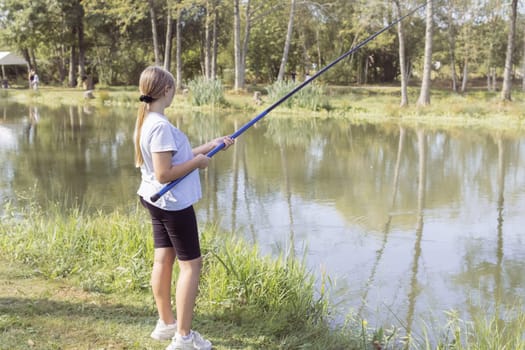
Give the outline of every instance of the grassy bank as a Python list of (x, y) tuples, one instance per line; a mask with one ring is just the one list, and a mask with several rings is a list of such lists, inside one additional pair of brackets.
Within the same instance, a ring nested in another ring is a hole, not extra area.
[[(410, 87), (409, 92), (409, 106), (401, 108), (399, 87), (391, 86), (369, 86), (351, 87), (321, 86), (315, 88), (315, 94), (305, 95), (298, 94), (291, 99), (296, 99), (296, 103), (284, 103), (271, 113), (280, 116), (331, 118), (342, 118), (354, 121), (365, 121), (371, 123), (382, 123), (386, 121), (393, 121), (410, 125), (422, 125), (439, 128), (463, 126), (501, 130), (523, 130), (525, 126), (525, 93), (518, 90), (513, 92), (513, 102), (502, 102), (499, 92), (488, 92), (482, 89), (472, 90), (464, 94), (459, 94), (443, 89), (432, 90), (431, 105), (419, 108), (416, 104), (419, 91), (419, 87)], [(94, 91), (94, 99), (84, 99), (84, 91), (78, 89), (45, 87), (36, 92), (26, 89), (13, 89), (0, 91), (4, 100), (28, 104), (41, 104), (51, 106), (70, 104), (77, 105), (88, 104), (101, 107), (122, 106), (134, 108), (138, 105), (138, 93), (136, 87), (113, 87), (101, 88)], [(172, 108), (191, 110), (221, 109), (246, 113), (248, 117), (254, 117), (291, 90), (291, 86), (286, 85), (279, 91), (265, 86), (251, 87), (243, 92), (233, 92), (227, 89), (224, 93), (224, 102), (219, 106), (193, 106), (191, 94), (177, 94)], [(258, 105), (254, 102), (253, 95), (254, 90), (262, 91), (262, 104)], [(312, 104), (311, 99), (320, 99)]]
[[(156, 312), (149, 288), (149, 276), (153, 251), (148, 221), (141, 207), (129, 213), (96, 214), (88, 215), (76, 208), (65, 214), (57, 207), (44, 212), (37, 207), (29, 207), (22, 213), (7, 210), (0, 225), (0, 251), (2, 258), (0, 272), (0, 349), (163, 349), (167, 344), (151, 340), (148, 336), (156, 320)], [(194, 326), (213, 341), (216, 349), (380, 349), (405, 349), (408, 341), (394, 332), (367, 328), (366, 323), (349, 316), (347, 324), (335, 328), (329, 326), (333, 310), (322, 287), (316, 287), (312, 276), (300, 261), (261, 256), (255, 247), (250, 246), (241, 239), (207, 226), (202, 235), (204, 268), (196, 310)], [(504, 323), (498, 315), (486, 315), (472, 322), (463, 322), (450, 312), (450, 322), (439, 329), (411, 339), (409, 349), (525, 349), (525, 314), (519, 306), (512, 315), (506, 315)]]
[[(0, 234), (0, 251), (3, 258), (25, 267), (19, 270), (11, 267), (12, 273), (35, 278), (34, 287), (29, 285), (2, 295), (2, 319), (0, 327), (3, 341), (2, 349), (26, 349), (28, 340), (39, 343), (38, 349), (100, 348), (137, 349), (161, 349), (168, 345), (147, 339), (155, 322), (156, 314), (149, 288), (149, 278), (153, 250), (148, 221), (142, 210), (127, 214), (116, 212), (109, 215), (99, 214), (88, 216), (78, 210), (73, 210), (64, 216), (59, 209), (43, 212), (36, 208), (30, 208), (26, 213), (2, 219)], [(195, 328), (214, 341), (216, 349), (287, 349), (310, 348), (354, 349), (354, 338), (346, 331), (329, 329), (329, 310), (326, 298), (315, 290), (314, 280), (300, 262), (260, 256), (256, 247), (249, 246), (240, 239), (216, 232), (213, 228), (206, 228), (202, 238), (204, 269), (196, 311)], [(33, 294), (44, 280), (56, 283), (57, 287), (49, 287), (42, 293)], [(60, 298), (61, 293), (67, 293), (66, 301)], [(66, 330), (67, 335), (55, 330)]]

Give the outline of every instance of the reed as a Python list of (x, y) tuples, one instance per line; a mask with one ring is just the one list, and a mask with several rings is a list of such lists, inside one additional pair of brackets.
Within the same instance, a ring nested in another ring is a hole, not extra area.
[(188, 83), (191, 104), (195, 106), (203, 106), (207, 105), (218, 106), (227, 106), (226, 100), (224, 96), (223, 87), (221, 80), (217, 79), (213, 79), (209, 80), (202, 77), (198, 77)]
[[(329, 102), (324, 85), (313, 82), (303, 88), (290, 98), (283, 102), (281, 105), (288, 108), (298, 108), (310, 111), (322, 111), (320, 110), (330, 111), (332, 107)], [(278, 81), (267, 87), (269, 101), (277, 101), (291, 91), (297, 86), (297, 83), (288, 81)]]

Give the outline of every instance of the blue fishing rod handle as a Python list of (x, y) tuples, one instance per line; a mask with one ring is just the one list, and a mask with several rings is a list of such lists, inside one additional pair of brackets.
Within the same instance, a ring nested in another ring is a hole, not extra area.
[(173, 181), (167, 184), (157, 193), (151, 196), (150, 199), (153, 202), (155, 202), (162, 196), (177, 184), (185, 177), (188, 175), (186, 175)]
[(152, 202), (156, 202), (162, 195), (160, 192), (158, 193), (157, 193), (150, 197), (150, 199)]

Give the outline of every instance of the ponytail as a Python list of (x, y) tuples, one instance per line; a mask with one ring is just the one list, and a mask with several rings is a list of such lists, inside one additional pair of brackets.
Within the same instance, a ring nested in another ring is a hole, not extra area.
[(134, 135), (135, 157), (135, 166), (140, 167), (144, 162), (144, 161), (140, 147), (140, 141), (142, 125), (143, 125), (146, 114), (147, 104), (141, 103), (138, 109), (137, 117), (135, 127)]

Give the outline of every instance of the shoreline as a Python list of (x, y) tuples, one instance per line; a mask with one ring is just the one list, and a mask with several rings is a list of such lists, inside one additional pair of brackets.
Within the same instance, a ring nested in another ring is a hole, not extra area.
[[(317, 118), (321, 119), (332, 118), (346, 120), (357, 123), (364, 122), (372, 124), (395, 123), (404, 126), (416, 127), (421, 126), (434, 129), (475, 128), (482, 130), (490, 130), (517, 133), (525, 131), (525, 93), (520, 91), (514, 93), (515, 97), (513, 102), (499, 102), (497, 93), (489, 94), (483, 91), (476, 91), (464, 96), (448, 92), (439, 91), (433, 98), (431, 105), (424, 107), (417, 106), (413, 103), (406, 107), (399, 107), (398, 102), (397, 89), (392, 87), (370, 86), (368, 87), (349, 87), (345, 88), (327, 87), (327, 99), (330, 104), (329, 108), (313, 111), (302, 108), (288, 108), (280, 106), (270, 113), (280, 118)], [(98, 89), (93, 91), (94, 99), (84, 99), (84, 90), (72, 88), (44, 87), (37, 91), (25, 89), (14, 89), (0, 90), (1, 102), (11, 102), (28, 105), (55, 107), (63, 105), (84, 106), (91, 106), (95, 108), (136, 108), (139, 104), (134, 87)], [(259, 106), (254, 103), (250, 92), (233, 93), (226, 91), (225, 96), (228, 106), (206, 106), (200, 107), (192, 106), (187, 95), (176, 94), (175, 103), (170, 108), (185, 111), (201, 111), (205, 112), (238, 113), (255, 116), (269, 106), (268, 101)]]

